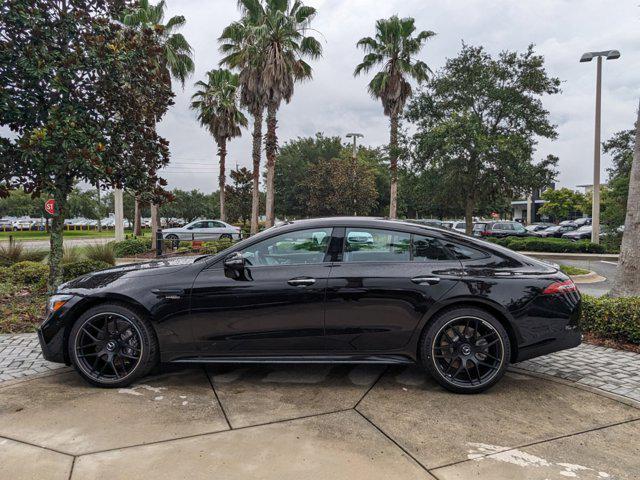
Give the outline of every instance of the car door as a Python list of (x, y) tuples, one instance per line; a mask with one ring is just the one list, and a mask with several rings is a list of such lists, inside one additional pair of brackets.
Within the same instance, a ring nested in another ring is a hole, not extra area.
[[(429, 308), (458, 283), (461, 272), (461, 263), (450, 254), (439, 239), (426, 235), (396, 231), (358, 227), (353, 229), (347, 228), (343, 235), (343, 249), (341, 261), (334, 263), (328, 282), (325, 319), (325, 328), (328, 350), (335, 352), (380, 352), (400, 349), (408, 343), (415, 329)], [(363, 239), (366, 232), (374, 241), (368, 243), (349, 241)]]
[(180, 237), (181, 239), (190, 240), (202, 240), (202, 236), (206, 225), (206, 221), (198, 221), (186, 227), (185, 232)]
[(201, 271), (194, 283), (191, 302), (194, 338), (204, 355), (232, 355), (249, 353), (257, 355), (289, 354), (319, 352), (324, 349), (324, 306), (326, 286), (331, 267), (327, 254), (332, 228), (313, 228), (285, 232), (259, 241), (244, 248), (241, 253), (246, 261), (246, 267), (238, 279), (225, 276), (222, 260)]

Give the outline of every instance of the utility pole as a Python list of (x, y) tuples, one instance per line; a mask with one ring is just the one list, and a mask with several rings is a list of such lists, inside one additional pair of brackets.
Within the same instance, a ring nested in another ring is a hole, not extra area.
[[(352, 185), (355, 185), (356, 180), (357, 160), (357, 138), (363, 138), (364, 135), (359, 133), (349, 133), (345, 136), (348, 138), (353, 138), (352, 161), (351, 177)], [(354, 216), (357, 216), (357, 202), (356, 195), (353, 196), (353, 202)]]
[(580, 62), (590, 62), (593, 58), (597, 58), (596, 88), (595, 103), (595, 118), (594, 141), (594, 165), (592, 201), (592, 228), (591, 241), (596, 244), (599, 243), (600, 225), (600, 174), (601, 126), (601, 88), (602, 66), (602, 56), (609, 60), (620, 58), (620, 53), (617, 49), (608, 51), (594, 52), (588, 52), (582, 55)]

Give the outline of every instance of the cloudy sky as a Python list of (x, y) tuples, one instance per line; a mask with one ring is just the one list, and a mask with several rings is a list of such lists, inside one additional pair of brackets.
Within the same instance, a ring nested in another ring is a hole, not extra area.
[[(313, 26), (319, 31), (324, 48), (324, 56), (313, 63), (314, 79), (298, 85), (291, 103), (280, 108), (278, 130), (280, 142), (320, 132), (342, 136), (351, 131), (363, 132), (366, 144), (383, 145), (388, 139), (387, 123), (380, 104), (368, 96), (366, 89), (367, 78), (353, 78), (352, 72), (362, 55), (354, 46), (359, 38), (373, 34), (375, 20), (395, 14), (415, 17), (417, 28), (434, 30), (438, 35), (429, 41), (420, 56), (434, 70), (442, 66), (446, 58), (457, 55), (463, 41), (473, 45), (483, 45), (493, 54), (505, 49), (522, 51), (530, 42), (545, 56), (548, 71), (562, 80), (562, 94), (547, 98), (545, 103), (560, 134), (556, 141), (540, 143), (537, 158), (552, 153), (560, 157), (559, 184), (569, 186), (592, 182), (595, 62), (579, 64), (578, 60), (584, 51), (620, 49), (621, 59), (603, 62), (603, 140), (615, 132), (632, 126), (640, 92), (640, 8), (636, 0), (337, 0), (306, 0), (319, 11)], [(161, 124), (160, 131), (171, 143), (172, 164), (165, 172), (170, 187), (211, 191), (217, 184), (215, 148), (212, 138), (198, 124), (188, 106), (194, 81), (203, 77), (206, 70), (216, 67), (220, 58), (216, 40), (224, 26), (239, 17), (235, 0), (168, 0), (168, 15), (181, 14), (187, 18), (187, 24), (183, 31), (195, 51), (196, 73), (183, 90), (176, 84), (176, 102)], [(230, 144), (229, 165), (250, 166), (250, 136), (246, 131), (240, 139), (234, 139)], [(603, 158), (603, 173), (610, 160)]]

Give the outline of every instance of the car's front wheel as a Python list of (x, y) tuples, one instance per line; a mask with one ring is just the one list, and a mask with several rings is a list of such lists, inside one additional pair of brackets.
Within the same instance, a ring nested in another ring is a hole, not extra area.
[(122, 304), (113, 303), (99, 305), (88, 310), (80, 316), (73, 326), (68, 339), (69, 356), (74, 367), (87, 382), (100, 387), (124, 387), (145, 375), (158, 363), (158, 346), (153, 327), (143, 315)]
[(421, 360), (424, 366), (438, 383), (448, 390), (458, 393), (477, 393), (488, 389), (500, 380), (510, 362), (510, 343), (508, 335), (501, 323), (492, 315), (483, 309), (462, 307), (449, 309), (438, 316), (423, 332), (420, 347)]
[(172, 248), (178, 248), (180, 243), (179, 237), (177, 235), (173, 234), (170, 234), (166, 236), (166, 239), (171, 241)]

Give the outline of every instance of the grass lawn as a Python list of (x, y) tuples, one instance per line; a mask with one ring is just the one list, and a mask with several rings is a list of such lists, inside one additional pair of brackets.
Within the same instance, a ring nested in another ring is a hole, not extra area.
[[(6, 232), (0, 232), (0, 240), (8, 240), (10, 235), (16, 240), (49, 240), (49, 233), (42, 231), (18, 231), (12, 232), (8, 231)], [(103, 238), (114, 237), (114, 230), (104, 230), (101, 232), (94, 230), (64, 230), (64, 238)], [(147, 236), (150, 235), (150, 229), (143, 229), (143, 235)], [(132, 235), (134, 231), (130, 230), (125, 230), (125, 235)]]
[(560, 265), (560, 270), (564, 273), (571, 276), (572, 275), (584, 275), (590, 273), (590, 271), (588, 270), (572, 266), (566, 265)]

